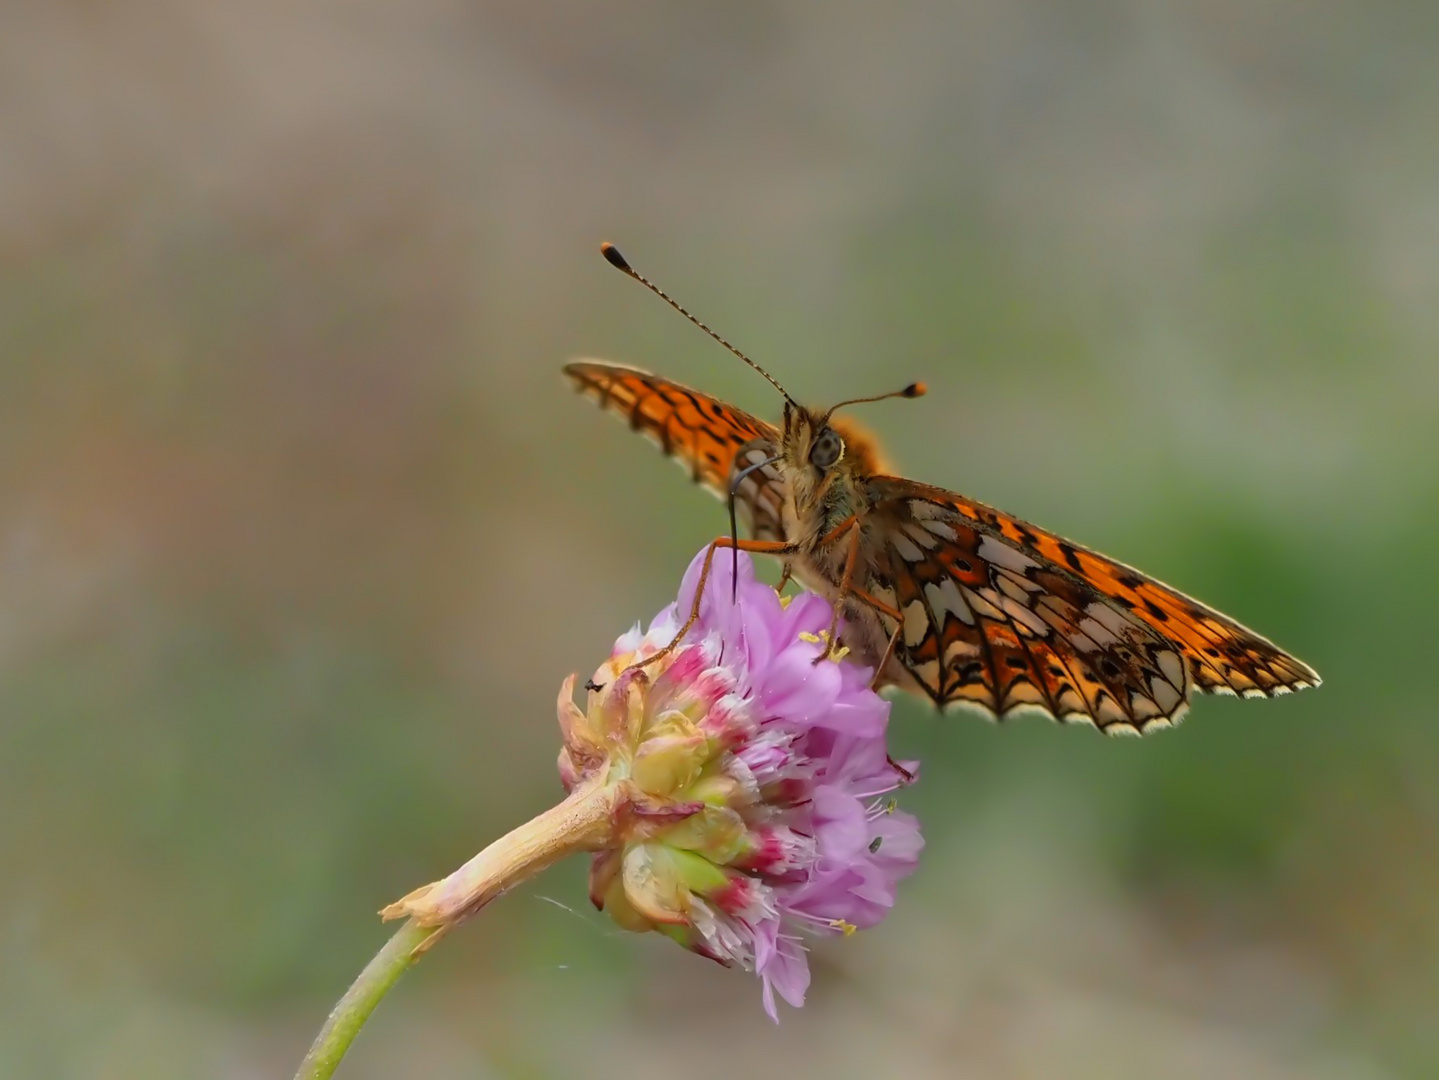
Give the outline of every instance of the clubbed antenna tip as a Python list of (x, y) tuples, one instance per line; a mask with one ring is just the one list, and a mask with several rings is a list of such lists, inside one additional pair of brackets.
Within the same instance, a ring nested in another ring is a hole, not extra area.
[(601, 253), (610, 264), (629, 274), (634, 274), (633, 270), (619, 250), (612, 244), (604, 241), (601, 245)]

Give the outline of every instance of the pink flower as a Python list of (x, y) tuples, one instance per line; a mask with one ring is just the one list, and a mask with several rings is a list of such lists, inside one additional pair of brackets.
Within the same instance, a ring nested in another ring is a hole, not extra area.
[(699, 954), (760, 975), (766, 1012), (777, 1019), (775, 993), (794, 1006), (802, 1005), (809, 981), (805, 936), (849, 934), (878, 923), (894, 904), (898, 881), (914, 870), (922, 844), (917, 821), (883, 797), (913, 776), (915, 766), (895, 767), (884, 742), (890, 706), (870, 689), (871, 671), (832, 657), (826, 637), (833, 612), (825, 599), (809, 593), (786, 599), (755, 579), (748, 555), (739, 555), (737, 583), (731, 552), (717, 551), (696, 622), (678, 648), (641, 670), (629, 667), (669, 645), (691, 608), (704, 553), (689, 565), (677, 602), (659, 613), (643, 634), (638, 627), (622, 637), (591, 681), (584, 712), (571, 702), (573, 679), (560, 694), (560, 719), (565, 738), (559, 769), (567, 788), (594, 783), (626, 785), (611, 842), (593, 857), (591, 899), (628, 930), (660, 930)]

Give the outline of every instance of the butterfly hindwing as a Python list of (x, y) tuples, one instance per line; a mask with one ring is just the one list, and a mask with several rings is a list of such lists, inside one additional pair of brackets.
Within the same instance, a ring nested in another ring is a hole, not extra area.
[[(640, 370), (597, 362), (575, 362), (563, 369), (579, 390), (626, 421), (685, 469), (692, 479), (723, 500), (727, 498), (735, 470), (758, 464), (774, 455), (781, 435), (772, 425), (708, 395)], [(782, 539), (784, 494), (781, 475), (773, 465), (757, 469), (742, 480), (736, 491), (737, 503), (753, 536), (762, 539)]]
[(885, 548), (873, 569), (872, 592), (901, 611), (904, 621), (896, 651), (899, 661), (926, 694), (941, 707), (964, 702), (999, 716), (1027, 707), (1063, 720), (1089, 720), (1104, 729), (1137, 731), (1174, 722), (1186, 709), (1192, 683), (1180, 649), (1141, 619), (1114, 605), (1096, 588), (980, 528), (940, 498), (949, 494), (890, 477), (874, 478), (870, 488), (879, 498), (870, 515)]
[(890, 590), (906, 620), (898, 651), (900, 660), (925, 692), (940, 705), (969, 700), (998, 715), (1027, 704), (1062, 719), (1091, 719), (1106, 730), (1140, 730), (1179, 719), (1187, 705), (1192, 685), (1209, 692), (1270, 695), (1319, 684), (1318, 676), (1308, 667), (1233, 620), (1124, 565), (1001, 512), (946, 491), (894, 477), (874, 477), (868, 487), (876, 501), (871, 513), (883, 526), (887, 551), (876, 585), (882, 598)]

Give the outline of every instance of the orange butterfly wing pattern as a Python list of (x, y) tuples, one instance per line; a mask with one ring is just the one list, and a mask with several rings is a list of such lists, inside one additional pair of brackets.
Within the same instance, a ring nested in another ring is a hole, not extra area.
[[(727, 499), (737, 460), (739, 469), (765, 461), (776, 454), (781, 435), (774, 426), (706, 394), (637, 369), (595, 362), (574, 362), (563, 368), (578, 390), (627, 421), (632, 429), (647, 437), (690, 474), (692, 480), (720, 498)], [(774, 466), (758, 468), (743, 480), (735, 495), (753, 536), (762, 539), (784, 539), (782, 516), (784, 489), (781, 475)]]
[(1192, 689), (1248, 696), (1270, 696), (1320, 684), (1316, 672), (1237, 622), (1124, 565), (997, 510), (945, 490), (894, 477), (869, 478), (873, 592), (904, 615), (895, 658), (911, 680), (940, 707), (966, 702), (1001, 717), (1020, 708), (1036, 709), (1062, 720), (1088, 720), (1107, 731), (1137, 733), (1176, 722), (1187, 708)]

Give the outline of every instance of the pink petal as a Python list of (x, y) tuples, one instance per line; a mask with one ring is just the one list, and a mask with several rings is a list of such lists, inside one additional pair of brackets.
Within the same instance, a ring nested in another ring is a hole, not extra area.
[(790, 1005), (797, 1008), (803, 1006), (810, 979), (810, 975), (805, 950), (794, 937), (778, 936), (772, 952), (763, 966), (757, 964), (756, 969), (763, 982), (763, 997), (765, 1010), (772, 1020), (778, 1022), (778, 1014), (774, 996), (775, 990)]
[(766, 715), (783, 717), (787, 722), (803, 726), (821, 725), (829, 726), (830, 714), (840, 692), (841, 677), (836, 664), (823, 661), (817, 665), (813, 661), (813, 653), (796, 648), (787, 648), (777, 657), (765, 673), (763, 685), (758, 687), (761, 704)]
[(816, 789), (813, 796), (813, 817), (815, 838), (821, 860), (837, 864), (848, 863), (865, 851), (870, 839), (870, 830), (865, 807), (860, 801), (836, 788), (821, 786)]

